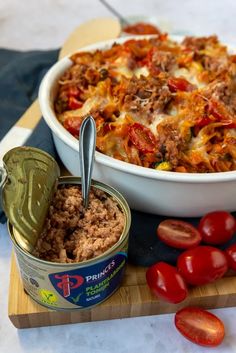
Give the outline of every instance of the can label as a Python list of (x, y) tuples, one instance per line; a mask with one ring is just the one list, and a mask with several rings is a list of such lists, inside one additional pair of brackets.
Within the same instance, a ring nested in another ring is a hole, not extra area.
[[(22, 235), (11, 223), (8, 223), (9, 232), (14, 245), (19, 270), (25, 292), (33, 299), (37, 302), (51, 309), (72, 310), (77, 309), (89, 308), (106, 300), (120, 286), (124, 272), (127, 260), (128, 240), (130, 224), (130, 212), (128, 204), (118, 192), (112, 188), (102, 183), (92, 181), (92, 185), (107, 193), (116, 199), (124, 213), (125, 219), (125, 226), (119, 240), (110, 250), (98, 257), (85, 262), (73, 263), (55, 263), (36, 258), (30, 254), (21, 247), (22, 242), (18, 242)], [(59, 184), (81, 184), (81, 179), (77, 177), (64, 177), (59, 179)], [(30, 239), (31, 234), (26, 232)], [(39, 188), (39, 183), (33, 184), (38, 186)]]
[(120, 286), (124, 272), (127, 259), (127, 241), (116, 253), (103, 260), (82, 266), (76, 266), (68, 264), (59, 266), (53, 266), (38, 260), (23, 253), (19, 248), (15, 248), (18, 266), (25, 291), (35, 300), (39, 303), (53, 309), (81, 309), (91, 307), (102, 302), (107, 298)]
[(54, 273), (49, 274), (49, 279), (52, 285), (58, 293), (62, 297), (69, 302), (80, 307), (88, 307), (99, 303), (113, 293), (120, 283), (124, 270), (127, 256), (126, 253), (120, 252), (112, 258), (90, 266), (79, 269)]

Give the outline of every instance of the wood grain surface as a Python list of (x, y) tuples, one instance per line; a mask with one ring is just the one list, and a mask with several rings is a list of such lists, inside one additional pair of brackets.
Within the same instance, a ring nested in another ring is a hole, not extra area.
[(111, 297), (101, 304), (89, 309), (69, 311), (58, 311), (50, 310), (34, 302), (24, 291), (19, 275), (14, 256), (13, 254), (11, 266), (8, 313), (10, 319), (14, 326), (18, 328), (27, 328), (65, 324), (94, 321), (115, 319), (177, 312), (178, 309), (188, 305), (196, 305), (205, 308), (215, 308), (236, 306), (236, 277), (230, 275), (211, 284), (196, 287), (191, 289), (188, 298), (183, 302), (179, 304), (170, 304), (163, 301), (159, 301), (150, 291), (146, 284), (145, 275), (145, 268), (128, 265), (126, 269), (125, 275), (121, 286)]

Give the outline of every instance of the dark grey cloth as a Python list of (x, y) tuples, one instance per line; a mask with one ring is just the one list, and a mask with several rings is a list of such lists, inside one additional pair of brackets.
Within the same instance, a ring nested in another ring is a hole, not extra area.
[[(58, 50), (44, 51), (36, 51), (22, 52), (4, 49), (0, 49), (0, 141), (8, 131), (37, 97), (38, 88), (43, 76), (53, 63), (57, 60), (58, 54)], [(43, 120), (41, 120), (27, 142), (26, 145), (37, 147), (42, 149), (54, 156), (56, 155), (50, 131)], [(0, 208), (0, 222), (5, 222), (5, 216)]]
[(40, 82), (45, 73), (56, 60), (58, 55), (58, 50), (48, 51), (39, 51), (21, 52), (3, 49), (0, 49), (0, 140), (14, 124), (35, 99), (37, 97), (38, 89)]

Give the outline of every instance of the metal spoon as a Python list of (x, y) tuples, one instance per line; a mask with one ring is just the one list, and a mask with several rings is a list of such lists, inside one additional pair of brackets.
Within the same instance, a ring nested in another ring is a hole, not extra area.
[(83, 122), (80, 129), (79, 146), (79, 156), (81, 172), (81, 178), (82, 192), (83, 204), (86, 210), (88, 206), (89, 194), (91, 184), (91, 180), (94, 161), (95, 148), (96, 144), (96, 125), (94, 120), (92, 116), (88, 116)]
[(104, 0), (99, 0), (106, 8), (120, 20), (121, 25), (125, 26), (126, 24), (126, 26), (130, 24), (120, 13)]

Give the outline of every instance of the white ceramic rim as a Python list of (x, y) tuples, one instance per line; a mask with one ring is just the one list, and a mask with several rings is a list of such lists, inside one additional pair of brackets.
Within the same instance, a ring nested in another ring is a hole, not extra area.
[[(132, 164), (118, 160), (96, 151), (95, 154), (95, 158), (96, 162), (116, 170), (142, 177), (159, 180), (175, 182), (179, 183), (183, 182), (188, 183), (218, 183), (236, 180), (236, 171), (208, 173), (185, 173), (164, 171), (160, 171)], [(56, 116), (52, 104), (50, 104), (51, 89), (52, 89), (51, 83), (56, 81), (71, 64), (72, 63), (69, 57), (73, 54), (71, 53), (53, 65), (45, 75), (40, 85), (39, 92), (39, 101), (42, 114), (45, 121), (55, 135), (74, 150), (79, 152), (79, 147), (78, 140), (74, 137), (61, 125)], [(74, 52), (91, 51), (98, 49), (105, 49), (116, 43), (122, 43), (130, 39), (138, 39), (154, 37), (149, 35), (143, 36), (137, 35), (139, 36), (128, 36), (121, 38), (96, 43), (80, 49)], [(184, 37), (180, 36), (170, 36), (170, 38), (177, 41), (181, 41)], [(229, 45), (228, 48), (230, 49), (233, 47)]]

